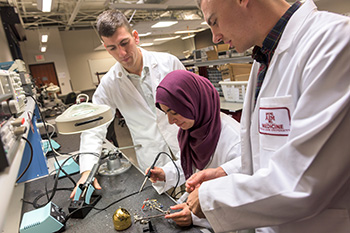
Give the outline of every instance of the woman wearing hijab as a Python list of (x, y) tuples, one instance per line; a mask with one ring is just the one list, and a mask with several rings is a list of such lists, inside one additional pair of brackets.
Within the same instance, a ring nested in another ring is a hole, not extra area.
[[(240, 127), (239, 123), (232, 118), (220, 112), (220, 98), (217, 91), (208, 79), (184, 70), (177, 70), (168, 74), (161, 82), (157, 88), (156, 97), (156, 106), (168, 116), (168, 123), (175, 124), (180, 128), (178, 132), (178, 140), (180, 148), (180, 160), (175, 162), (179, 169), (180, 175), (179, 185), (183, 184), (194, 172), (208, 168), (215, 168), (231, 160), (240, 156), (240, 142), (239, 131)], [(175, 186), (178, 180), (178, 173), (175, 165), (171, 162), (162, 167), (156, 167), (151, 170), (151, 175), (150, 179), (159, 193), (162, 193)], [(173, 219), (179, 226), (187, 226), (192, 224), (206, 227), (210, 227), (209, 223), (204, 219), (200, 219), (191, 213), (187, 205), (183, 203), (170, 208), (176, 210), (182, 209), (182, 211), (166, 215), (165, 217)], [(236, 160), (240, 164), (240, 158)]]

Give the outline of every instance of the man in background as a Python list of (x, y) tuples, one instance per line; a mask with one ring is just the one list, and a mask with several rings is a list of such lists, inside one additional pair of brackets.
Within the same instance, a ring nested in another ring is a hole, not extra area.
[[(176, 135), (178, 130), (177, 126), (168, 124), (166, 115), (155, 107), (155, 94), (156, 88), (165, 75), (173, 70), (184, 69), (182, 63), (174, 56), (166, 53), (152, 52), (147, 51), (137, 46), (140, 42), (138, 32), (132, 29), (125, 16), (119, 10), (107, 10), (100, 15), (97, 20), (97, 29), (107, 51), (111, 55), (118, 61), (103, 77), (93, 96), (93, 103), (98, 104), (104, 104), (110, 106), (113, 110), (118, 109), (123, 116), (129, 129), (134, 145), (142, 145), (135, 149), (138, 164), (141, 170), (144, 170), (152, 164), (156, 156), (160, 152), (165, 152), (175, 155), (178, 151), (178, 144)], [(97, 157), (89, 153), (101, 153), (103, 140), (106, 136), (107, 126), (103, 126), (81, 133), (80, 152), (83, 153), (80, 158), (80, 167), (81, 177), (77, 184), (78, 185), (85, 182), (94, 164), (98, 161)], [(161, 156), (156, 164), (164, 165), (170, 160), (164, 156)], [(94, 183), (94, 188), (102, 189), (95, 178)], [(75, 195), (76, 187), (71, 195), (71, 198)]]

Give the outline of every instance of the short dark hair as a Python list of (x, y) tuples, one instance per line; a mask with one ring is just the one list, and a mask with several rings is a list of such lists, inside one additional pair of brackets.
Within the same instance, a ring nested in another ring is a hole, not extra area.
[(132, 29), (127, 19), (123, 13), (118, 10), (114, 9), (110, 10), (107, 10), (100, 14), (97, 19), (97, 30), (100, 36), (109, 37), (113, 36), (117, 29), (121, 27), (125, 27), (130, 33), (131, 34), (132, 33)]

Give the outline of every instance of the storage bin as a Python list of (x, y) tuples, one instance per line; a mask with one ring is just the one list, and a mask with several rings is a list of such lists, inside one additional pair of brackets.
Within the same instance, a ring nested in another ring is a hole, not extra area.
[(246, 90), (248, 82), (249, 81), (220, 81), (219, 84), (221, 85), (225, 100), (231, 102), (243, 102), (245, 97)]

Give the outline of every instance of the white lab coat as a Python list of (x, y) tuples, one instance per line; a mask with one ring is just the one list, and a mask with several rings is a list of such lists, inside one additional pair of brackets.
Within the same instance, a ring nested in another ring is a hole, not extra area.
[[(156, 115), (141, 95), (126, 75), (127, 75), (121, 64), (117, 62), (101, 80), (101, 82), (95, 92), (93, 98), (93, 103), (109, 105), (113, 110), (119, 109), (125, 120), (130, 132), (134, 146), (141, 143), (142, 147), (135, 148), (135, 150), (139, 166), (143, 170), (150, 166), (158, 153), (163, 151), (169, 153), (169, 147), (175, 155), (179, 150), (177, 138), (178, 126), (168, 124), (166, 115), (156, 108)], [(150, 52), (140, 48), (143, 56), (143, 65), (149, 67), (150, 76), (152, 83), (153, 97), (155, 98), (156, 88), (162, 79), (171, 71), (185, 68), (182, 64), (175, 56), (166, 53)], [(102, 148), (102, 141), (106, 134), (107, 130), (107, 126), (97, 128), (81, 133), (80, 152), (91, 152), (100, 153)], [(90, 170), (97, 160), (96, 156), (83, 154), (80, 160), (80, 171)], [(157, 164), (165, 165), (169, 160), (166, 156), (161, 156)]]
[[(235, 158), (239, 157), (241, 152), (240, 143), (240, 124), (236, 120), (229, 116), (223, 113), (220, 114), (221, 120), (221, 131), (217, 146), (212, 157), (210, 161), (205, 168), (215, 168)], [(175, 186), (178, 179), (178, 175), (177, 170), (172, 162), (169, 163), (162, 167), (161, 167), (164, 171), (166, 178), (166, 182), (158, 182), (153, 184), (158, 193), (160, 194)], [(210, 227), (206, 220), (204, 221), (192, 214), (192, 220), (194, 225), (206, 227)], [(178, 168), (179, 168), (180, 178), (178, 186), (182, 185), (185, 181), (185, 177), (181, 165), (181, 158), (175, 162)], [(240, 166), (240, 160), (237, 160), (239, 164), (236, 166)], [(200, 171), (194, 167), (195, 172)], [(180, 158), (180, 151), (177, 156)]]
[(203, 183), (199, 189), (200, 204), (207, 218), (216, 232), (222, 232), (261, 227), (257, 232), (308, 233), (350, 232), (350, 67), (350, 20), (346, 17), (325, 12), (318, 12), (315, 5), (311, 0), (307, 0), (292, 16), (285, 29), (267, 72), (258, 100), (258, 104), (254, 107), (254, 95), (259, 64), (254, 62), (244, 105), (241, 124), (242, 174), (233, 173), (239, 169), (230, 163), (223, 165), (224, 169), (233, 174)]

